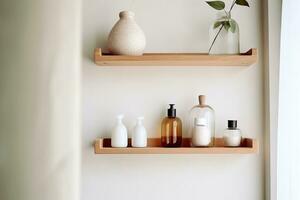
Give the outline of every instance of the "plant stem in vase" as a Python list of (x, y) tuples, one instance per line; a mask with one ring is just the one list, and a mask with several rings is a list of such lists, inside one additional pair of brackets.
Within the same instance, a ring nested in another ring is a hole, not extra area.
[(225, 11), (225, 3), (222, 1), (207, 1), (206, 3), (213, 8), (219, 11), (217, 19), (213, 24), (210, 30), (210, 39), (211, 45), (210, 45), (208, 53), (211, 54), (239, 54), (239, 28), (237, 22), (233, 19), (231, 17), (231, 12), (235, 5), (236, 4), (241, 6), (245, 6), (249, 7), (249, 3), (245, 0), (234, 0), (231, 5), (229, 11)]

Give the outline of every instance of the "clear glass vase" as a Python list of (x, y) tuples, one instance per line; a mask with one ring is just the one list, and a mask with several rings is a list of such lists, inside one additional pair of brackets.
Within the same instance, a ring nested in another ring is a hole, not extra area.
[(214, 21), (210, 28), (209, 33), (209, 42), (210, 40), (209, 54), (239, 54), (240, 52), (239, 35), (239, 27), (237, 23), (234, 19), (231, 18), (230, 14), (228, 14), (221, 12), (223, 13), (218, 13), (218, 15), (217, 20)]

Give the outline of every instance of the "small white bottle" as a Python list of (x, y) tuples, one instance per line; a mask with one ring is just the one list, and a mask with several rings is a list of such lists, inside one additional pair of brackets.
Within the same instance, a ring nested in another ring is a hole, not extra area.
[(223, 138), (224, 140), (224, 145), (228, 147), (237, 147), (241, 145), (242, 136), (241, 134), (241, 130), (237, 128), (237, 120), (228, 120), (228, 128), (225, 130)]
[(147, 132), (145, 128), (142, 123), (143, 117), (138, 117), (137, 120), (136, 126), (134, 127), (132, 135), (132, 147), (147, 147)]
[(194, 119), (194, 126), (192, 132), (192, 145), (195, 146), (209, 146), (211, 142), (212, 136), (211, 132), (208, 126), (207, 127), (207, 122), (205, 118), (200, 118), (198, 117)]
[(123, 117), (123, 115), (118, 115), (117, 118), (117, 123), (115, 127), (113, 128), (111, 138), (111, 146), (114, 147), (127, 147), (128, 145), (128, 137), (127, 130), (122, 121)]

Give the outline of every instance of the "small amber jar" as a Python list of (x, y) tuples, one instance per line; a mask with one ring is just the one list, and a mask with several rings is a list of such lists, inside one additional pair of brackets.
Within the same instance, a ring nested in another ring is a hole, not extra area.
[(170, 104), (170, 108), (168, 110), (168, 116), (163, 119), (161, 127), (161, 145), (164, 147), (180, 147), (182, 142), (182, 124), (181, 120), (177, 117), (176, 116), (176, 109), (174, 108), (174, 104)]

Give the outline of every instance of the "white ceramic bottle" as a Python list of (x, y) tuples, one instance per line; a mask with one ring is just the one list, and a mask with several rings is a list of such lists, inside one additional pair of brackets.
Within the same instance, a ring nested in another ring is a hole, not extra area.
[(132, 147), (147, 147), (147, 132), (145, 128), (142, 123), (143, 117), (138, 117), (137, 120), (136, 126), (134, 127), (132, 135)]
[(128, 137), (127, 130), (125, 126), (122, 121), (123, 117), (123, 115), (118, 115), (117, 118), (117, 122), (115, 127), (113, 128), (111, 138), (111, 146), (114, 147), (127, 147), (128, 145)]
[(113, 54), (120, 55), (142, 55), (146, 45), (146, 39), (144, 33), (140, 27), (139, 27), (135, 21), (134, 17), (134, 13), (130, 11), (123, 11), (119, 13), (120, 20), (119, 18), (119, 20), (114, 26), (109, 34), (107, 47), (109, 51)]
[(228, 147), (237, 147), (241, 145), (242, 137), (241, 130), (237, 128), (237, 120), (228, 120), (228, 128), (225, 130), (223, 138), (224, 140), (224, 145)]
[(212, 136), (211, 132), (208, 126), (207, 127), (207, 122), (205, 118), (200, 118), (198, 117), (194, 119), (194, 126), (192, 132), (192, 145), (195, 146), (209, 146), (211, 142)]

